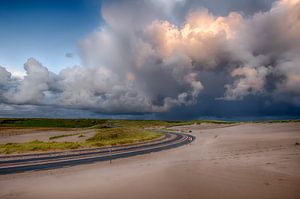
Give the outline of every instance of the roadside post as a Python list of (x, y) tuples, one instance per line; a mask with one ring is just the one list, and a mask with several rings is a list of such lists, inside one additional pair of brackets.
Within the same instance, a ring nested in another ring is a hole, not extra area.
[(110, 147), (109, 151), (110, 155), (110, 164), (112, 164), (112, 149)]

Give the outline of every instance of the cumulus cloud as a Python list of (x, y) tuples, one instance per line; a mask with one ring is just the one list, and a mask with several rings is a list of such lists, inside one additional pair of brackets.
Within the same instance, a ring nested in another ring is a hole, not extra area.
[(33, 58), (29, 58), (24, 65), (24, 68), (26, 72), (26, 76), (21, 80), (11, 80), (15, 86), (10, 86), (12, 87), (5, 92), (4, 91), (3, 96), (7, 102), (17, 104), (38, 104), (43, 103), (44, 100), (48, 100), (46, 94), (51, 92), (51, 88), (50, 84), (52, 84), (55, 80), (55, 76), (53, 73), (49, 72), (47, 68), (41, 65), (38, 61)]
[(4, 67), (0, 66), (0, 86), (2, 86), (6, 85), (9, 80), (11, 77), (11, 73), (7, 71)]
[(256, 68), (244, 66), (244, 67), (239, 68), (235, 69), (230, 74), (234, 77), (241, 77), (232, 84), (234, 85), (225, 85), (225, 86), (227, 90), (224, 98), (219, 98), (221, 99), (230, 100), (241, 99), (245, 96), (251, 94), (255, 94), (262, 91), (264, 87), (265, 83), (265, 79), (268, 72), (268, 68), (261, 66), (263, 67)]
[[(180, 23), (173, 21), (176, 17), (172, 15), (172, 10), (185, 6), (189, 3), (183, 0), (171, 1), (134, 1), (108, 4), (103, 6), (102, 14), (105, 21), (104, 25), (87, 36), (80, 44), (81, 57), (83, 65), (64, 69), (58, 74), (53, 73), (32, 57), (23, 65), (27, 75), (22, 79), (16, 79), (4, 68), (0, 66), (0, 98), (2, 103), (11, 104), (38, 105), (91, 110), (103, 113), (131, 113), (164, 112), (168, 111), (175, 107), (192, 105), (201, 100), (201, 93), (210, 86), (203, 84), (200, 74), (226, 73), (225, 77), (216, 74), (215, 78), (224, 78), (221, 82), (227, 82), (221, 86), (226, 90), (217, 99), (222, 100), (243, 100), (247, 95), (260, 96), (267, 96), (275, 101), (283, 101), (299, 106), (300, 84), (299, 56), (300, 52), (300, 0), (282, 0), (274, 3), (270, 10), (254, 14), (246, 17), (238, 12), (231, 12), (223, 16), (215, 15), (205, 8), (191, 9), (185, 14), (185, 19)], [(213, 75), (208, 84), (213, 84), (221, 81), (215, 81)], [(156, 6), (165, 8), (161, 13)]]
[[(288, 97), (287, 101), (295, 101), (289, 97), (298, 95), (296, 85), (299, 78), (299, 60), (298, 56), (300, 53), (300, 19), (300, 2), (297, 0), (283, 0), (275, 3), (270, 11), (256, 14), (245, 22), (242, 29), (240, 31), (241, 36), (238, 39), (239, 43), (235, 44), (235, 46), (241, 44), (242, 48), (241, 48), (238, 56), (244, 66), (244, 71), (248, 71), (243, 76), (232, 85), (226, 85), (227, 89), (226, 98), (231, 99), (239, 98), (251, 93), (256, 93), (263, 90), (267, 82), (269, 84), (274, 84), (274, 89), (270, 91), (275, 100), (283, 97), (277, 95), (285, 93)], [(240, 75), (235, 72), (231, 72), (232, 76)], [(249, 71), (249, 65), (252, 68), (252, 72)], [(272, 77), (272, 81), (266, 81)], [(250, 86), (255, 82), (254, 87)]]

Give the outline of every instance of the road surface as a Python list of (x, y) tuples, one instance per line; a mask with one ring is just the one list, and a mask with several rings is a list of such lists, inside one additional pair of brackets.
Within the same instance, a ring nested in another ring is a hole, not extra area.
[(172, 148), (184, 145), (189, 143), (193, 141), (195, 137), (191, 135), (178, 133), (164, 132), (165, 134), (162, 139), (155, 140), (141, 144), (133, 144), (125, 146), (120, 146), (101, 148), (87, 149), (81, 150), (77, 150), (65, 152), (57, 152), (38, 154), (22, 155), (0, 156), (0, 175), (9, 174), (28, 171), (39, 170), (44, 170), (49, 169), (60, 168), (66, 166), (70, 166), (82, 164), (86, 164), (95, 162), (100, 161), (110, 161), (114, 159), (127, 157), (149, 153), (155, 152)]

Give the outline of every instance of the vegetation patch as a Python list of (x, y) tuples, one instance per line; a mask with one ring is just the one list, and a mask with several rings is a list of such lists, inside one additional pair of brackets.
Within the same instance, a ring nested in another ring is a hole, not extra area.
[(224, 124), (228, 124), (237, 123), (235, 122), (224, 121), (218, 120), (201, 120), (181, 121), (168, 121), (150, 120), (111, 120), (110, 122), (115, 125), (120, 126), (126, 127), (143, 128), (163, 127), (168, 127), (177, 126), (188, 125), (205, 123)]
[[(148, 131), (142, 129), (121, 127), (119, 128), (109, 128), (99, 129), (97, 133), (92, 137), (85, 141), (79, 142), (60, 142), (50, 141), (52, 142), (35, 141), (23, 143), (14, 143), (0, 144), (0, 153), (5, 154), (17, 153), (36, 152), (63, 150), (69, 150), (83, 148), (88, 148), (106, 146), (112, 146), (124, 144), (134, 143), (146, 141), (154, 139), (159, 137), (163, 134), (160, 133)], [(50, 137), (52, 140), (63, 137), (75, 135), (73, 134), (67, 134), (63, 135)], [(79, 135), (81, 137), (85, 135)]]
[(206, 123), (216, 123), (220, 124), (229, 123), (234, 123), (232, 122), (223, 121), (217, 120), (203, 120), (181, 121), (171, 121), (149, 120), (117, 120), (95, 119), (61, 119), (27, 118), (0, 118), (0, 127), (38, 127), (69, 128), (85, 128), (104, 129), (108, 129), (118, 127), (129, 127), (140, 128), (163, 127), (167, 127), (183, 125)]
[(0, 118), (0, 127), (47, 127), (68, 128), (82, 128), (89, 127), (106, 123), (107, 120), (93, 119), (53, 119), (33, 118)]
[(31, 141), (33, 142), (19, 143), (14, 143), (0, 144), (0, 153), (5, 154), (16, 153), (33, 152), (40, 151), (59, 150), (66, 150), (77, 149), (83, 147), (81, 144), (82, 143), (70, 142), (49, 142), (35, 141)]
[(99, 130), (99, 132), (92, 137), (86, 140), (85, 144), (89, 146), (112, 146), (116, 145), (133, 143), (146, 141), (154, 139), (159, 137), (163, 134), (159, 133), (150, 131), (142, 130), (144, 129), (130, 128), (121, 127), (119, 128), (114, 128)]
[[(263, 121), (263, 123), (283, 123), (296, 122), (300, 122), (300, 120), (266, 120), (268, 121)], [(256, 123), (262, 123), (260, 121), (256, 121)]]

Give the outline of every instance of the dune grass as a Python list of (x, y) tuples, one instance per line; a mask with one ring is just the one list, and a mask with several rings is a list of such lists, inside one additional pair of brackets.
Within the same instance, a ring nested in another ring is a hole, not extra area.
[(159, 133), (136, 128), (128, 128), (122, 127), (120, 128), (111, 128), (101, 130), (96, 134), (92, 137), (86, 140), (85, 144), (91, 146), (112, 146), (116, 145), (133, 143), (146, 141), (154, 139), (159, 137), (163, 134)]
[(255, 122), (257, 123), (285, 123), (296, 122), (300, 122), (300, 120), (267, 120), (265, 121), (261, 121), (263, 122), (257, 121)]
[(107, 120), (93, 119), (59, 119), (29, 118), (0, 118), (0, 127), (45, 127), (66, 128), (81, 128), (90, 127), (96, 125), (104, 124)]
[(112, 120), (110, 121), (113, 125), (117, 126), (133, 128), (148, 128), (162, 126), (168, 126), (169, 124), (170, 123), (166, 121), (152, 120)]
[[(134, 143), (146, 141), (154, 139), (159, 137), (163, 134), (160, 133), (148, 131), (142, 129), (134, 128), (129, 128), (121, 127), (119, 128), (111, 128), (99, 129), (97, 133), (92, 137), (82, 142), (58, 142), (52, 141), (48, 142), (38, 141), (34, 141), (23, 143), (14, 143), (0, 144), (0, 153), (3, 154), (20, 153), (33, 152), (54, 151), (69, 150), (82, 148), (86, 148), (108, 146), (112, 146), (124, 144)], [(68, 134), (64, 135), (58, 136), (53, 136), (52, 139), (74, 135), (75, 134)]]
[(3, 154), (20, 153), (31, 152), (44, 151), (63, 150), (68, 150), (81, 148), (83, 146), (79, 143), (73, 142), (50, 142), (34, 141), (30, 141), (32, 142), (20, 143), (14, 143), (0, 144), (0, 153)]
[(200, 120), (180, 121), (170, 121), (150, 120), (111, 120), (113, 121), (109, 121), (114, 124), (114, 125), (128, 127), (143, 128), (162, 127), (168, 127), (185, 125), (198, 124), (205, 123), (224, 124), (228, 124), (235, 123), (237, 122), (233, 122), (218, 120)]
[(58, 119), (36, 118), (0, 118), (0, 127), (38, 127), (69, 128), (83, 128), (92, 127), (96, 129), (109, 128), (112, 126), (141, 128), (162, 127), (167, 127), (181, 125), (185, 125), (197, 123), (197, 124), (204, 123), (233, 123), (231, 122), (216, 120), (203, 120), (181, 121), (172, 121), (150, 120), (117, 120), (95, 119)]

